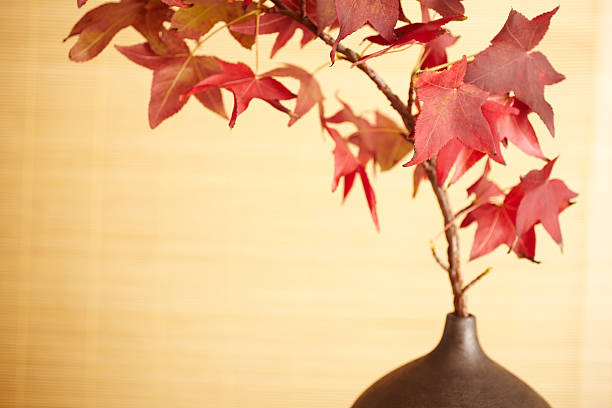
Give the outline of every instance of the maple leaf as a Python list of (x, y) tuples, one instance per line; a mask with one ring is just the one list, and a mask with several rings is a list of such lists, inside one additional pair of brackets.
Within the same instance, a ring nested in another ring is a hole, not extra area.
[(304, 115), (317, 103), (320, 117), (323, 121), (324, 113), (323, 102), (324, 98), (319, 84), (313, 75), (301, 68), (287, 63), (284, 67), (275, 69), (267, 72), (262, 76), (279, 77), (291, 77), (300, 81), (300, 87), (298, 91), (296, 105), (288, 125), (291, 126), (300, 118)]
[(316, 17), (317, 29), (319, 33), (328, 26), (332, 25), (337, 18), (336, 9), (334, 0), (316, 0)]
[[(189, 49), (185, 46), (183, 55), (178, 54), (172, 57), (160, 56), (153, 51), (148, 43), (138, 45), (123, 47), (119, 46), (115, 47), (129, 59), (140, 65), (153, 70), (153, 77), (149, 107), (149, 122), (151, 128), (155, 128), (164, 120), (178, 112), (188, 100), (180, 97), (195, 85), (207, 77), (221, 73), (221, 67), (214, 57), (200, 56), (189, 57)], [(205, 107), (222, 116), (227, 117), (219, 89), (210, 89), (205, 92), (199, 93), (195, 96)]]
[(423, 53), (424, 57), (420, 67), (421, 69), (435, 67), (447, 63), (448, 61), (446, 50), (449, 47), (455, 44), (459, 37), (456, 37), (449, 33), (444, 33), (426, 44)]
[(343, 108), (331, 117), (325, 120), (330, 123), (342, 123), (347, 122), (352, 123), (358, 130), (349, 137), (349, 142), (359, 147), (359, 152), (358, 157), (361, 162), (365, 163), (371, 159), (378, 165), (382, 172), (389, 170), (406, 156), (413, 148), (412, 144), (405, 140), (402, 135), (403, 131), (394, 121), (377, 111), (375, 114), (375, 123), (373, 124), (365, 118), (355, 114), (349, 105), (341, 101)]
[(554, 137), (554, 116), (552, 108), (544, 98), (544, 86), (560, 82), (565, 77), (554, 69), (545, 56), (539, 52), (529, 52), (539, 43), (548, 29), (551, 17), (557, 12), (558, 7), (551, 11), (540, 15), (530, 20), (514, 10), (511, 11), (503, 28), (491, 42), (491, 46), (477, 55), (472, 63), (470, 63), (464, 82), (473, 84), (494, 94), (503, 94), (512, 90), (517, 98), (539, 115)]
[(534, 130), (529, 121), (528, 115), (532, 110), (526, 105), (515, 98), (498, 97), (496, 101), (491, 99), (484, 103), (482, 109), (485, 117), (491, 126), (492, 131), (500, 141), (504, 142), (509, 141), (527, 154), (546, 160), (545, 156), (542, 152)]
[(488, 179), (488, 174), (490, 169), (488, 161), (481, 178), (468, 188), (468, 194), (475, 194), (474, 208), (466, 216), (459, 227), (464, 228), (477, 221), (477, 226), (471, 251), (470, 261), (491, 252), (501, 245), (504, 244), (513, 249), (517, 256), (526, 258), (535, 262), (535, 232), (533, 227), (524, 232), (516, 241), (516, 215), (517, 207), (525, 194), (521, 186), (514, 187), (505, 198), (501, 205), (487, 202), (493, 198), (504, 195), (499, 187)]
[(275, 79), (268, 77), (256, 77), (252, 70), (244, 63), (229, 63), (217, 58), (222, 70), (220, 74), (212, 75), (193, 86), (183, 97), (215, 88), (223, 88), (233, 93), (234, 99), (234, 105), (231, 118), (229, 123), (230, 129), (234, 126), (237, 116), (246, 110), (251, 100), (255, 98), (262, 99), (277, 109), (286, 113), (289, 111), (280, 104), (280, 100), (285, 100), (294, 98), (296, 96)]
[(455, 16), (451, 17), (447, 17), (424, 23), (415, 23), (406, 25), (395, 30), (396, 40), (390, 41), (380, 35), (367, 37), (366, 40), (381, 45), (388, 45), (383, 49), (365, 56), (359, 59), (356, 64), (361, 63), (375, 57), (382, 55), (395, 48), (401, 47), (406, 45), (418, 43), (427, 43), (433, 40), (445, 32), (441, 27), (451, 21), (454, 20), (462, 19), (462, 16)]
[(422, 6), (433, 10), (445, 17), (449, 16), (458, 15), (463, 15), (465, 11), (464, 7), (461, 2), (463, 0), (419, 0)]
[(389, 41), (394, 41), (395, 37), (394, 28), (399, 16), (399, 1), (395, 0), (336, 0), (336, 10), (339, 22), (340, 30), (332, 48), (330, 55), (332, 64), (335, 60), (336, 49), (340, 41), (367, 23), (380, 33), (383, 38)]
[(558, 217), (559, 213), (564, 210), (572, 204), (571, 199), (577, 197), (577, 194), (569, 189), (564, 182), (558, 179), (548, 180), (556, 159), (548, 163), (540, 170), (532, 170), (524, 177), (520, 184), (525, 191), (524, 195), (518, 207), (516, 217), (517, 235), (520, 235), (531, 228), (540, 221), (544, 228), (558, 245), (563, 246), (562, 237)]
[(410, 162), (403, 165), (408, 166), (418, 164), (434, 156), (449, 142), (454, 138), (458, 139), (465, 145), (475, 150), (487, 153), (493, 156), (499, 154), (499, 143), (491, 133), (489, 125), (483, 115), (481, 107), (488, 97), (488, 92), (463, 82), (467, 64), (465, 56), (461, 61), (455, 64), (448, 69), (440, 72), (426, 71), (419, 75), (415, 83), (418, 97), (424, 104), (416, 122), (415, 135), (415, 154)]
[(413, 198), (415, 198), (418, 192), (420, 184), (422, 181), (428, 179), (427, 174), (425, 168), (423, 164), (419, 164), (415, 166), (413, 174)]
[(171, 18), (173, 11), (163, 4), (158, 2), (148, 2), (140, 0), (123, 0), (118, 3), (106, 3), (86, 13), (75, 25), (64, 41), (71, 37), (78, 35), (78, 40), (71, 49), (69, 55), (71, 60), (78, 62), (88, 61), (102, 52), (119, 31), (129, 26), (133, 26), (150, 43), (152, 48), (160, 55), (172, 53), (166, 41), (167, 31), (162, 24)]
[(75, 25), (64, 41), (73, 36), (78, 35), (78, 40), (69, 52), (70, 59), (77, 62), (83, 62), (91, 59), (98, 55), (109, 43), (116, 34), (121, 30), (133, 24), (141, 18), (141, 13), (144, 9), (145, 3), (135, 0), (123, 0), (118, 3), (106, 3), (86, 13)]
[[(276, 53), (292, 38), (296, 30), (300, 29), (303, 33), (301, 41), (301, 48), (317, 36), (308, 29), (290, 17), (281, 14), (273, 13), (260, 16), (259, 21), (259, 34), (278, 34), (271, 50), (270, 58), (273, 58)], [(232, 25), (229, 29), (234, 32), (251, 35), (255, 35), (257, 28), (257, 23), (254, 19), (246, 22)]]
[[(246, 10), (243, 2), (238, 1), (230, 2), (226, 0), (193, 0), (193, 7), (179, 9), (172, 18), (171, 23), (171, 27), (177, 31), (182, 38), (198, 39), (209, 31), (213, 26), (219, 22), (224, 22), (229, 23), (245, 15)], [(230, 30), (230, 32), (244, 47), (249, 48), (254, 44), (254, 36), (249, 34), (246, 35)]]
[(160, 0), (164, 3), (170, 6), (174, 6), (182, 8), (187, 8), (192, 7), (192, 4), (189, 4), (184, 2), (180, 0)]
[[(452, 139), (440, 150), (436, 158), (436, 165), (437, 183), (442, 186), (454, 165), (455, 171), (450, 183), (454, 183), (485, 155), (483, 152), (477, 151), (465, 146), (457, 139)], [(501, 154), (494, 157), (500, 158)]]
[(356, 175), (359, 174), (362, 184), (371, 216), (377, 230), (380, 230), (376, 206), (376, 200), (374, 191), (371, 185), (364, 166), (353, 154), (350, 150), (347, 142), (336, 130), (325, 125), (325, 128), (335, 142), (334, 155), (334, 175), (332, 183), (332, 192), (336, 190), (341, 179), (344, 178), (344, 185), (343, 200), (345, 199), (352, 188)]

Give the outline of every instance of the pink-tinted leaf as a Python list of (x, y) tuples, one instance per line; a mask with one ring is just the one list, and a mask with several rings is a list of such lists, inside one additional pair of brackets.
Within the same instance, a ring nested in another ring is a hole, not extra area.
[(323, 102), (324, 98), (318, 82), (312, 74), (301, 68), (287, 63), (284, 67), (275, 69), (264, 74), (262, 76), (279, 77), (291, 77), (300, 81), (300, 86), (297, 97), (296, 106), (292, 116), (289, 122), (289, 127), (304, 115), (317, 103), (321, 120), (324, 116)]
[(424, 51), (424, 57), (421, 65), (421, 69), (435, 67), (444, 64), (448, 62), (446, 50), (449, 47), (455, 44), (459, 37), (456, 37), (449, 33), (444, 33), (426, 44)]
[(517, 234), (520, 235), (540, 222), (556, 243), (562, 247), (563, 243), (562, 238), (561, 231), (558, 219), (558, 215), (571, 204), (570, 200), (578, 196), (566, 186), (564, 182), (558, 179), (548, 180), (549, 176), (556, 159), (547, 164), (542, 170), (534, 170), (520, 182), (524, 184), (525, 194), (518, 207), (517, 214)]
[(487, 202), (493, 198), (498, 197), (503, 195), (503, 192), (499, 186), (487, 178), (490, 171), (490, 162), (487, 160), (482, 176), (473, 184), (467, 189), (468, 195), (475, 195), (475, 201), (479, 203)]
[(88, 0), (77, 0), (77, 4), (78, 8), (80, 8), (87, 3)]
[(399, 16), (399, 1), (395, 0), (380, 0), (376, 1), (366, 0), (336, 0), (336, 10), (340, 26), (340, 30), (333, 47), (330, 55), (333, 64), (335, 60), (336, 47), (340, 41), (367, 23), (370, 23), (373, 28), (379, 32), (382, 37), (389, 41), (395, 40), (394, 28)]
[(554, 117), (552, 108), (544, 98), (544, 86), (559, 82), (565, 78), (562, 74), (556, 72), (544, 55), (538, 52), (527, 53), (540, 42), (547, 30), (551, 18), (558, 8), (529, 20), (513, 9), (500, 33), (491, 42), (491, 46), (477, 55), (474, 60), (469, 66), (464, 82), (473, 84), (494, 94), (503, 94), (513, 90), (518, 99), (528, 105), (531, 110), (537, 113), (549, 129), (550, 133), (554, 136)]
[(463, 15), (466, 12), (461, 2), (463, 0), (420, 0), (422, 6), (433, 10), (443, 16)]
[(295, 96), (279, 82), (272, 78), (268, 77), (256, 77), (251, 69), (246, 65), (242, 63), (230, 63), (217, 59), (221, 67), (222, 73), (210, 76), (197, 84), (183, 96), (187, 96), (215, 88), (223, 88), (229, 90), (234, 96), (234, 106), (229, 125), (230, 127), (234, 126), (237, 116), (246, 110), (252, 99), (256, 98), (261, 99), (267, 102), (272, 106), (284, 112), (289, 111), (281, 105), (279, 101), (295, 98)]

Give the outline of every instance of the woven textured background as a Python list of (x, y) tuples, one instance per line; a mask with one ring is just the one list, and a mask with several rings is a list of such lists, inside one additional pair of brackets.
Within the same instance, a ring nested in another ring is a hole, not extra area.
[[(5, 19), (0, 28), (0, 224), (0, 407), (47, 407), (216, 407), (348, 407), (361, 390), (388, 370), (433, 348), (451, 304), (447, 279), (429, 255), (429, 242), (441, 229), (440, 217), (426, 184), (415, 201), (410, 200), (412, 170), (399, 168), (375, 178), (382, 232), (374, 231), (359, 187), (341, 207), (339, 195), (329, 193), (332, 171), (331, 143), (321, 135), (313, 113), (287, 131), (285, 118), (257, 100), (238, 120), (235, 130), (191, 101), (181, 113), (151, 132), (146, 117), (151, 74), (109, 49), (90, 64), (68, 62), (69, 43), (60, 42), (84, 10), (77, 10), (73, 0), (4, 3)], [(487, 353), (531, 384), (557, 408), (612, 407), (612, 290), (609, 211), (612, 158), (609, 128), (612, 60), (610, 54), (612, 10), (604, 1), (564, 1), (539, 49), (569, 79), (545, 92), (556, 111), (557, 138), (553, 141), (537, 118), (533, 118), (548, 157), (560, 156), (553, 173), (582, 195), (561, 217), (565, 246), (563, 256), (542, 229), (537, 229), (539, 266), (521, 261), (499, 249), (493, 255), (463, 266), (469, 279), (491, 265), (494, 271), (470, 291), (469, 306), (478, 319), (481, 341)], [(469, 20), (448, 26), (463, 37), (450, 53), (453, 59), (482, 50), (502, 25), (511, 6), (531, 17), (555, 7), (558, 1), (465, 0)], [(340, 62), (320, 72), (332, 113), (336, 107), (334, 92), (361, 111), (377, 108), (393, 116), (386, 102), (358, 71)], [(382, 57), (373, 64), (403, 96), (415, 52)], [(299, 53), (295, 40), (262, 70), (286, 60), (313, 70), (326, 62), (328, 48), (312, 43)], [(504, 186), (515, 184), (518, 175), (541, 164), (511, 149), (506, 155), (512, 167), (495, 171)], [(228, 45), (229, 37), (222, 33), (204, 46), (227, 60), (253, 62), (253, 55)], [(452, 191), (456, 209), (465, 206), (465, 183)], [(117, 38), (122, 45), (140, 41), (136, 34), (128, 31)], [(465, 260), (474, 231), (462, 232)], [(261, 51), (266, 56), (272, 40), (264, 38)], [(410, 13), (418, 3), (411, 1), (405, 3)], [(482, 164), (467, 179), (476, 179)]]

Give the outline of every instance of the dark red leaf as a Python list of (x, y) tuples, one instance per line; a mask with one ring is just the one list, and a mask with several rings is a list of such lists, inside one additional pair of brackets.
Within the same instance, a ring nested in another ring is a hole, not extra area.
[(426, 44), (423, 53), (424, 57), (421, 65), (421, 69), (435, 67), (444, 64), (448, 62), (446, 50), (449, 47), (455, 44), (459, 37), (456, 37), (449, 33), (444, 33)]
[(554, 135), (554, 117), (552, 108), (544, 98), (544, 86), (559, 82), (565, 78), (562, 74), (556, 72), (544, 55), (539, 52), (527, 53), (540, 42), (547, 30), (552, 16), (557, 12), (558, 8), (529, 20), (513, 9), (500, 33), (491, 42), (491, 46), (477, 55), (474, 61), (470, 63), (464, 82), (473, 84), (494, 94), (504, 94), (510, 91), (514, 91), (516, 97), (527, 105), (540, 116), (552, 135)]
[(197, 84), (183, 96), (186, 96), (215, 88), (223, 88), (229, 90), (234, 96), (234, 106), (231, 118), (229, 124), (230, 128), (234, 126), (237, 116), (246, 110), (251, 100), (255, 98), (261, 99), (267, 102), (275, 108), (284, 112), (289, 111), (281, 105), (279, 101), (295, 98), (295, 95), (285, 88), (281, 83), (270, 77), (256, 77), (251, 69), (246, 65), (242, 63), (230, 63), (217, 59), (221, 67), (222, 73), (210, 76)]
[(490, 171), (490, 162), (487, 160), (482, 176), (473, 184), (467, 189), (468, 194), (470, 195), (474, 194), (476, 203), (482, 203), (487, 202), (493, 198), (498, 197), (503, 195), (503, 192), (499, 186), (487, 178)]
[(499, 143), (491, 133), (489, 125), (482, 114), (481, 107), (488, 97), (488, 93), (472, 85), (464, 84), (463, 80), (467, 63), (465, 57), (461, 61), (455, 64), (450, 68), (441, 72), (426, 71), (419, 75), (415, 83), (419, 99), (424, 103), (417, 120), (415, 132), (415, 154), (410, 162), (404, 165), (415, 165), (433, 157), (449, 142), (455, 137), (468, 147), (494, 156), (499, 154)]
[(393, 42), (380, 35), (367, 37), (366, 40), (381, 45), (387, 45), (388, 47), (368, 55), (361, 58), (357, 63), (363, 62), (375, 57), (382, 55), (395, 48), (417, 43), (427, 43), (433, 40), (445, 32), (441, 27), (452, 20), (461, 19), (463, 16), (456, 16), (452, 17), (447, 17), (425, 23), (417, 23), (409, 24), (393, 31), (397, 37)]
[[(271, 51), (271, 58), (292, 38), (297, 29), (301, 29), (303, 33), (301, 43), (302, 47), (317, 37), (311, 31), (290, 17), (280, 14), (272, 13), (262, 15), (259, 19), (259, 34), (278, 34)], [(251, 20), (246, 22), (232, 25), (229, 30), (239, 33), (253, 35), (256, 33), (256, 20)]]
[(376, 207), (376, 200), (374, 191), (370, 183), (364, 166), (353, 154), (350, 150), (347, 141), (341, 137), (335, 129), (325, 126), (326, 129), (334, 141), (336, 146), (334, 150), (334, 175), (332, 183), (332, 192), (337, 189), (340, 179), (344, 178), (344, 189), (343, 198), (344, 200), (352, 188), (356, 174), (358, 173), (361, 179), (369, 209), (375, 226), (379, 230), (379, 224)]

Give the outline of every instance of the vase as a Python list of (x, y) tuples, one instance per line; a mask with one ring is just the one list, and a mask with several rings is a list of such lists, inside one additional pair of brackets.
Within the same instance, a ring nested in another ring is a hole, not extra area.
[(475, 316), (463, 317), (448, 313), (442, 338), (436, 348), (428, 354), (404, 365), (387, 374), (370, 386), (353, 404), (353, 408), (549, 408), (549, 404), (528, 385), (488, 357), (483, 351), (478, 341)]

